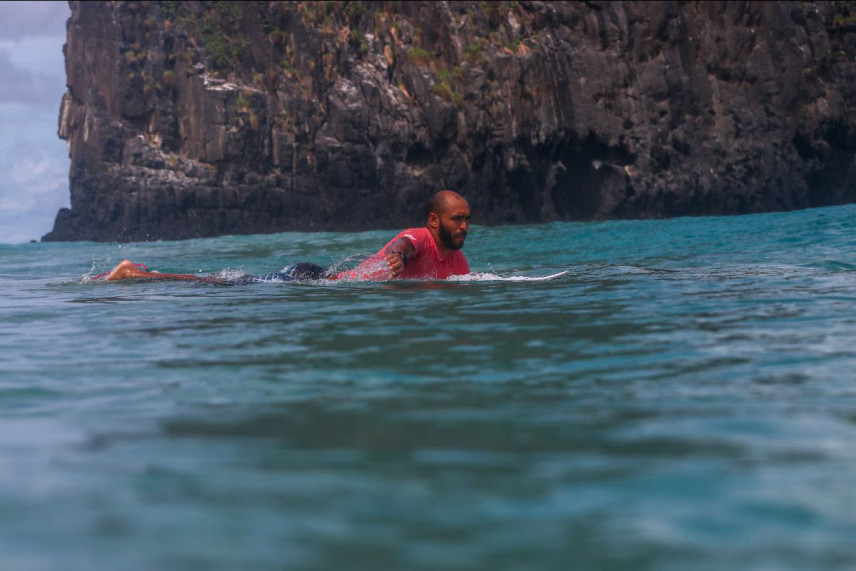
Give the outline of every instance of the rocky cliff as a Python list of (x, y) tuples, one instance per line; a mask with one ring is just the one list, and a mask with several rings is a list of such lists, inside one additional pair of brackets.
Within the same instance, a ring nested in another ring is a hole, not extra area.
[(856, 201), (856, 13), (849, 2), (219, 2), (73, 1), (65, 49), (68, 88), (61, 105), (59, 133), (69, 143), (71, 210), (63, 209), (45, 240), (148, 240), (294, 230), (390, 228), (422, 223), (424, 199), (440, 188), (454, 188), (469, 198), (477, 221), (485, 224), (758, 212)]

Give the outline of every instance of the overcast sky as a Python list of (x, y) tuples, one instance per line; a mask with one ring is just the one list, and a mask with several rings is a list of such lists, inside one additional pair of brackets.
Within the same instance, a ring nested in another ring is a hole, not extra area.
[(65, 74), (62, 50), (66, 35), (65, 25), (70, 13), (67, 2), (0, 2), (0, 243), (17, 243), (37, 239), (52, 229), (54, 219), (59, 208), (69, 206), (68, 174), (70, 165), (66, 143), (57, 137), (60, 102), (65, 89)]

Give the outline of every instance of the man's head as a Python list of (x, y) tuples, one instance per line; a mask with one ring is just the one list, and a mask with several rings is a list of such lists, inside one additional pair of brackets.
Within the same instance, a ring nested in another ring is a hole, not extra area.
[(438, 241), (438, 245), (441, 249), (449, 251), (458, 250), (463, 247), (467, 234), (470, 215), (470, 209), (466, 200), (459, 194), (450, 190), (443, 190), (436, 193), (429, 201), (429, 209), (427, 225)]

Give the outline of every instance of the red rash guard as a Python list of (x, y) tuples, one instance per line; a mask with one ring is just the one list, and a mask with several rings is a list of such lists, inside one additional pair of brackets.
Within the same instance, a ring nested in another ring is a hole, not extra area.
[(366, 260), (355, 269), (340, 273), (337, 279), (353, 279), (384, 280), (388, 279), (390, 270), (385, 261), (385, 251), (394, 241), (402, 237), (408, 238), (412, 243), (415, 249), (414, 253), (409, 257), (399, 278), (406, 279), (420, 278), (439, 279), (445, 279), (452, 275), (463, 275), (469, 273), (469, 265), (464, 255), (460, 250), (452, 251), (444, 258), (438, 248), (430, 231), (424, 227), (404, 230), (389, 242), (376, 254)]

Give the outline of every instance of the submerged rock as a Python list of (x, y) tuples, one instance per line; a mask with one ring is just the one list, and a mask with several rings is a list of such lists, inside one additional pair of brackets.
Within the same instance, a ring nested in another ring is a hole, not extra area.
[(856, 132), (853, 109), (856, 98), (856, 18), (843, 3), (785, 2), (178, 2), (72, 2), (65, 50), (68, 88), (61, 105), (59, 135), (69, 143), (71, 208), (61, 210), (46, 240), (149, 240), (297, 230), (350, 230), (419, 224), (424, 202), (436, 189), (453, 188), (469, 198), (477, 222), (489, 224), (758, 212), (842, 203), (856, 200)]

